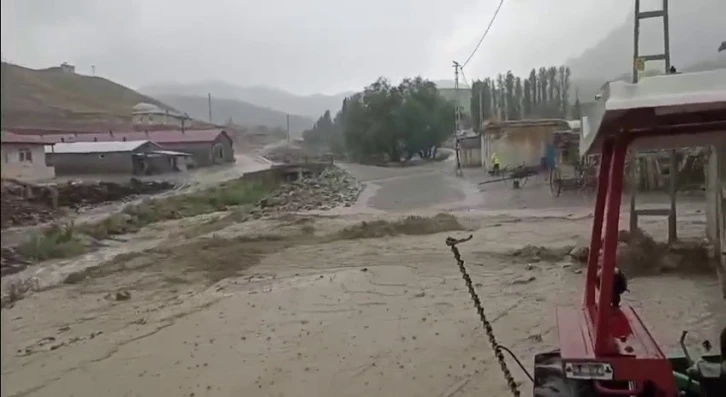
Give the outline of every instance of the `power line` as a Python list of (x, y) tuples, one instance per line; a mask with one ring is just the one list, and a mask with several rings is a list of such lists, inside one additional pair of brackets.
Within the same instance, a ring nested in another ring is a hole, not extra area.
[(460, 72), (462, 76), (464, 84), (468, 87), (471, 88), (470, 84), (469, 84), (467, 79), (464, 73), (463, 68), (462, 66), (460, 69)]
[(490, 30), (505, 0), (501, 0), (487, 27), (485, 31), (474, 49), (470, 55), (467, 59), (461, 66), (463, 69), (469, 62), (478, 50), (480, 46)]

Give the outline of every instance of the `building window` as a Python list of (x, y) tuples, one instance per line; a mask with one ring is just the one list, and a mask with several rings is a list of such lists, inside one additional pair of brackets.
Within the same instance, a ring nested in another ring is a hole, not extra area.
[(152, 123), (153, 121), (153, 115), (149, 115), (148, 118), (149, 123)]
[(32, 152), (30, 149), (24, 148), (23, 149), (19, 149), (18, 153), (20, 162), (32, 162)]

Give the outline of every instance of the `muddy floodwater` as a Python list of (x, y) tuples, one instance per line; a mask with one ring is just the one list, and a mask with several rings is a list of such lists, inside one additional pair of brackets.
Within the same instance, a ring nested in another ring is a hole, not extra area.
[[(518, 208), (504, 208), (510, 189), (480, 190), (475, 180), (453, 178), (444, 164), (396, 170), (356, 166), (347, 167), (368, 185), (356, 206), (345, 210), (293, 215), (229, 225), (202, 236), (185, 233), (210, 219), (201, 217), (153, 225), (76, 260), (30, 269), (17, 277), (35, 276), (48, 286), (2, 311), (2, 396), (120, 396), (392, 396), (507, 396), (506, 384), (452, 256), (444, 243), (446, 236), (475, 236), (460, 248), (500, 343), (512, 349), (531, 370), (533, 354), (557, 348), (555, 307), (582, 302), (583, 268), (565, 255), (572, 246), (587, 241), (591, 222), (589, 205), (536, 206), (552, 200), (537, 189), (522, 189)], [(664, 348), (675, 349), (682, 330), (687, 330), (695, 350), (705, 338), (716, 342), (717, 333), (726, 323), (726, 309), (715, 275), (677, 273), (632, 279), (624, 302), (635, 306)], [(683, 238), (702, 236), (705, 228), (702, 207), (685, 202), (680, 209), (679, 229)], [(99, 264), (80, 283), (52, 286), (71, 272)], [(643, 220), (644, 230), (663, 239), (667, 222), (659, 218)], [(512, 360), (507, 361), (525, 396), (532, 392), (528, 379)], [(515, 254), (527, 244), (546, 247), (536, 254)], [(407, 218), (410, 213), (429, 218)]]

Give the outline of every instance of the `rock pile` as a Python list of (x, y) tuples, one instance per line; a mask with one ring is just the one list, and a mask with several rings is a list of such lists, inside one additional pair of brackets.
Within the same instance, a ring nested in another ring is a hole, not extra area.
[(264, 211), (271, 210), (285, 212), (290, 212), (321, 209), (322, 210), (343, 206), (348, 207), (355, 203), (362, 189), (361, 184), (347, 172), (335, 166), (329, 166), (320, 175), (284, 184), (277, 190), (269, 196), (263, 199), (258, 203), (258, 207)]

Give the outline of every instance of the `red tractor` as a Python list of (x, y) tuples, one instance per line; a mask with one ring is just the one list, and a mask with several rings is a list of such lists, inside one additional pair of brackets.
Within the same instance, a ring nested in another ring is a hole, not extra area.
[[(557, 308), (560, 350), (535, 356), (534, 395), (538, 397), (561, 396), (623, 396), (656, 397), (693, 396), (726, 397), (726, 367), (723, 354), (704, 357), (693, 363), (681, 337), (685, 357), (670, 358), (665, 355), (632, 306), (620, 304), (620, 295), (627, 290), (627, 281), (616, 267), (616, 252), (625, 159), (628, 148), (672, 148), (726, 143), (726, 70), (658, 76), (644, 79), (636, 84), (613, 82), (605, 87), (591, 116), (582, 119), (581, 154), (601, 154), (601, 159), (583, 302), (580, 307)], [(722, 335), (721, 350), (725, 348)]]
[[(683, 357), (667, 357), (634, 309), (626, 304), (621, 304), (620, 295), (627, 290), (627, 279), (616, 267), (616, 253), (625, 160), (629, 148), (670, 148), (726, 144), (726, 68), (707, 72), (675, 74), (645, 78), (636, 84), (613, 82), (604, 86), (591, 115), (582, 119), (581, 155), (600, 154), (596, 200), (587, 269), (585, 278), (586, 286), (581, 306), (557, 308), (559, 351), (535, 355), (534, 376), (530, 376), (534, 384), (534, 397), (572, 397), (609, 396), (672, 397), (680, 396), (726, 397), (726, 329), (721, 333), (720, 353), (692, 359), (685, 346), (685, 331), (681, 338)], [(456, 246), (461, 241), (449, 238), (446, 243), (451, 247), (513, 396), (520, 396), (518, 386), (507, 367), (502, 351), (510, 351), (498, 344)]]

